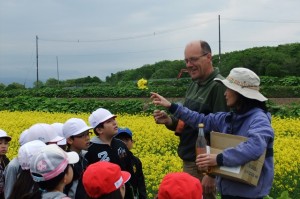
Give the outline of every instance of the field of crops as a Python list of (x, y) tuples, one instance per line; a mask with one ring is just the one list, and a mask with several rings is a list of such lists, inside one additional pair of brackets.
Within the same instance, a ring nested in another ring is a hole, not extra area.
[[(174, 136), (173, 132), (169, 131), (161, 125), (156, 124), (151, 116), (143, 115), (118, 115), (117, 119), (119, 126), (128, 127), (134, 132), (133, 138), (135, 141), (133, 152), (141, 159), (146, 180), (148, 195), (151, 199), (157, 191), (158, 186), (162, 178), (166, 173), (174, 171), (181, 171), (182, 167), (180, 158), (177, 155), (176, 151), (178, 143), (178, 137)], [(274, 117), (272, 123), (275, 133), (274, 155), (275, 163), (275, 178), (270, 196), (277, 198), (282, 192), (288, 190), (290, 198), (297, 198), (300, 194), (300, 174), (299, 170), (300, 166), (300, 118), (286, 118), (282, 119), (278, 117)], [(59, 113), (37, 112), (16, 112), (0, 111), (0, 128), (4, 130), (13, 137), (9, 147), (8, 157), (11, 159), (17, 155), (19, 145), (18, 141), (19, 135), (23, 130), (38, 122), (50, 123), (59, 122), (63, 122), (72, 117), (82, 118), (87, 122), (89, 114)]]

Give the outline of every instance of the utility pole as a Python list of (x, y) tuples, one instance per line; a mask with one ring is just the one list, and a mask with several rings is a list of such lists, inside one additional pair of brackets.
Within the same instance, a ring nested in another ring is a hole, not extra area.
[(59, 88), (59, 75), (58, 62), (58, 56), (56, 56), (57, 68), (57, 74), (58, 86)]
[(219, 66), (221, 63), (221, 38), (220, 25), (220, 15), (218, 15), (219, 29)]
[(38, 89), (39, 86), (39, 81), (38, 66), (38, 37), (36, 34), (36, 62), (37, 70), (36, 77), (37, 75), (37, 80), (36, 85)]

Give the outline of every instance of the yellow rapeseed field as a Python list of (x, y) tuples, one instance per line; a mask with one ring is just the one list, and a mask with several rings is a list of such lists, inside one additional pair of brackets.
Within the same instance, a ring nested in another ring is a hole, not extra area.
[[(179, 141), (177, 136), (174, 136), (174, 133), (168, 130), (162, 125), (155, 124), (152, 116), (142, 115), (128, 115), (118, 115), (117, 122), (120, 127), (128, 127), (134, 132), (133, 139), (135, 140), (133, 152), (140, 158), (143, 164), (143, 170), (145, 175), (148, 193), (149, 198), (153, 198), (155, 193), (157, 192), (158, 186), (163, 176), (167, 173), (182, 170), (181, 160), (177, 155), (176, 149)], [(280, 193), (288, 189), (290, 196), (300, 192), (299, 177), (300, 153), (300, 118), (293, 119), (289, 118), (282, 119), (274, 117), (272, 121), (272, 125), (275, 131), (274, 157), (275, 167), (275, 178), (273, 186), (272, 193)], [(16, 112), (0, 111), (0, 128), (6, 131), (13, 138), (10, 144), (9, 151), (7, 155), (11, 159), (17, 155), (19, 146), (19, 134), (24, 130), (36, 123), (41, 122), (46, 123), (63, 122), (72, 117), (83, 118), (87, 123), (89, 114), (52, 113), (42, 112)]]

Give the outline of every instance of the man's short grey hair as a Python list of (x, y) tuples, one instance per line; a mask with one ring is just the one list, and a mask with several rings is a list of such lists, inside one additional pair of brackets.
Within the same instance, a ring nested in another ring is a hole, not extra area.
[(200, 42), (201, 48), (203, 53), (211, 53), (211, 49), (208, 43), (205, 41), (200, 40)]

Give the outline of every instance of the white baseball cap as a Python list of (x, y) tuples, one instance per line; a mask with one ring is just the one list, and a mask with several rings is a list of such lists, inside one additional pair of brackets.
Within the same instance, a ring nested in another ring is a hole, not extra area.
[(17, 157), (20, 167), (21, 165), (22, 170), (28, 170), (30, 169), (30, 165), (32, 157), (41, 150), (41, 148), (46, 146), (47, 145), (43, 142), (39, 140), (35, 140), (28, 142), (22, 145), (19, 149), (18, 153), (18, 157)]
[(41, 149), (39, 153), (35, 154), (32, 158), (30, 166), (30, 170), (32, 177), (35, 182), (46, 181), (47, 181), (54, 178), (63, 172), (69, 164), (73, 164), (78, 162), (79, 160), (79, 155), (75, 152), (74, 151), (70, 152), (66, 152), (57, 145), (55, 144), (49, 144), (51, 145), (47, 145)]
[(8, 140), (9, 141), (11, 141), (11, 137), (7, 135), (7, 134), (4, 130), (0, 129), (0, 138), (4, 138)]
[(92, 113), (89, 117), (89, 121), (90, 125), (94, 128), (99, 125), (99, 124), (104, 122), (111, 118), (114, 118), (118, 116), (112, 114), (111, 112), (106, 109), (102, 108), (97, 109), (96, 111), (92, 112)]
[(93, 128), (94, 127), (87, 126), (86, 122), (82, 119), (78, 118), (70, 118), (70, 119), (66, 121), (63, 125), (63, 134), (65, 138), (69, 138), (69, 137), (77, 135), (82, 133)]
[(27, 136), (29, 131), (27, 130), (29, 129), (25, 129), (20, 135), (19, 138), (19, 142), (21, 146), (25, 144), (26, 142), (27, 144)]
[(54, 128), (54, 127), (49, 124), (43, 123), (38, 123), (33, 125), (28, 129), (28, 132), (26, 136), (26, 140), (28, 141), (39, 140), (43, 141), (44, 143), (53, 142), (57, 142), (65, 138), (58, 136), (58, 135)]
[[(51, 124), (52, 128), (53, 126), (55, 130), (58, 135), (59, 136), (64, 137), (63, 132), (63, 123), (55, 123)], [(63, 138), (63, 139), (57, 142), (57, 145), (66, 145), (66, 138)]]

